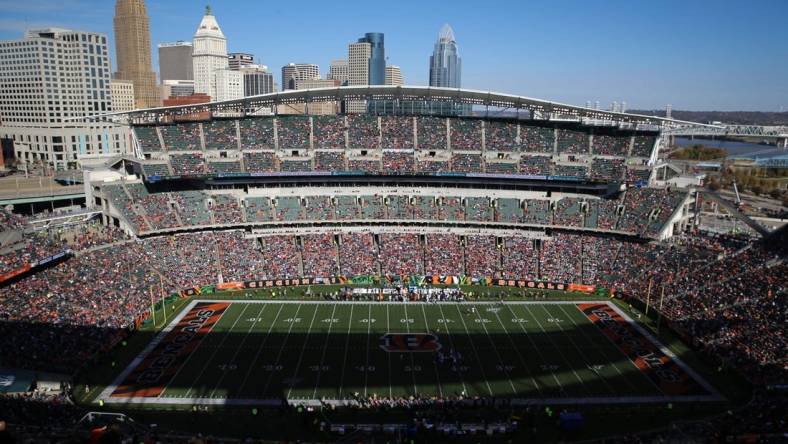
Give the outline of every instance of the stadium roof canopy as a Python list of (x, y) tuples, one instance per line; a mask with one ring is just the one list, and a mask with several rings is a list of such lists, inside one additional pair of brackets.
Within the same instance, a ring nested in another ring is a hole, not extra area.
[(595, 125), (619, 126), (626, 128), (652, 130), (687, 127), (717, 127), (710, 125), (651, 116), (594, 109), (545, 100), (494, 92), (462, 89), (414, 86), (364, 85), (298, 90), (289, 90), (225, 101), (143, 109), (125, 112), (98, 114), (79, 120), (98, 121), (114, 121), (120, 123), (149, 123), (168, 120), (173, 117), (204, 113), (232, 115), (256, 114), (260, 109), (292, 104), (363, 100), (376, 101), (392, 101), (404, 104), (410, 102), (418, 103), (437, 102), (463, 104), (500, 110), (533, 112), (535, 119), (580, 121)]

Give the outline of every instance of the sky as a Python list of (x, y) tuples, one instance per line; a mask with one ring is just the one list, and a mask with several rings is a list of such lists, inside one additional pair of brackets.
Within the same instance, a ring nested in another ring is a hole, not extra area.
[[(332, 59), (347, 57), (347, 45), (368, 32), (384, 32), (387, 63), (400, 66), (407, 85), (427, 85), (430, 56), (440, 27), (447, 22), (453, 27), (462, 59), (462, 88), (508, 93), (580, 105), (598, 100), (604, 108), (614, 101), (626, 101), (629, 109), (663, 109), (668, 103), (678, 110), (703, 110), (788, 111), (788, 0), (658, 0), (573, 0), (531, 1), (400, 0), (396, 2), (357, 1), (181, 0), (146, 0), (151, 27), (155, 71), (159, 71), (155, 48), (158, 43), (192, 39), (208, 1), (227, 39), (229, 51), (254, 53), (258, 63), (268, 65), (280, 81), (281, 66), (291, 62), (317, 63), (324, 76)], [(27, 28), (54, 26), (105, 33), (110, 37), (111, 56), (114, 64), (113, 16), (114, 0), (0, 0), (0, 39), (19, 39)]]

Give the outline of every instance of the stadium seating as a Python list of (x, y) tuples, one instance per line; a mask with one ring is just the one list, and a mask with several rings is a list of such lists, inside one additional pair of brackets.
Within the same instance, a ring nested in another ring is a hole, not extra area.
[(174, 174), (179, 175), (199, 175), (207, 173), (207, 166), (201, 153), (185, 153), (183, 154), (170, 154), (170, 161)]
[(598, 158), (593, 158), (590, 177), (592, 180), (614, 182), (622, 182), (625, 171), (624, 159)]
[(491, 277), (499, 277), (501, 271), (500, 252), (495, 237), (489, 236), (470, 235), (466, 237), (466, 271), (468, 275), (478, 278)]
[(299, 116), (288, 116), (277, 118), (277, 126), (278, 148), (284, 150), (310, 148), (311, 126), (311, 121), (309, 117)]
[(338, 220), (348, 220), (359, 219), (359, 213), (360, 209), (356, 197), (344, 195), (344, 196), (335, 196), (335, 218)]
[(584, 220), (584, 216), (582, 212), (581, 207), (583, 200), (575, 198), (563, 198), (556, 202), (553, 223), (555, 225), (578, 227), (583, 226)]
[(500, 198), (496, 200), (495, 213), (495, 222), (512, 223), (521, 223), (523, 218), (523, 213), (518, 199), (508, 198)]
[(383, 162), (383, 174), (392, 175), (402, 175), (413, 174), (415, 168), (414, 161), (415, 161), (413, 152), (411, 151), (400, 152), (384, 150), (382, 162)]
[(214, 120), (203, 123), (203, 131), (205, 139), (205, 148), (208, 150), (235, 150), (239, 149), (238, 144), (238, 136), (236, 132), (236, 120)]
[(380, 174), (381, 170), (381, 161), (368, 158), (350, 158), (348, 161), (348, 170), (353, 171), (358, 171), (371, 174)]
[(241, 146), (243, 150), (266, 149), (275, 149), (273, 118), (247, 118), (239, 120), (239, 124), (241, 140)]
[(346, 157), (344, 151), (315, 151), (315, 171), (347, 171), (346, 162)]
[(529, 126), (523, 124), (520, 128), (521, 150), (527, 152), (532, 152), (551, 153), (554, 151), (555, 137), (555, 130), (551, 128), (548, 128)]
[(354, 276), (377, 275), (381, 274), (378, 262), (377, 248), (371, 233), (351, 233), (340, 235), (341, 245), (339, 258), (342, 276)]
[(580, 179), (585, 179), (588, 175), (588, 167), (580, 165), (576, 165), (556, 164), (553, 169), (553, 175), (558, 176), (568, 177)]
[(249, 222), (266, 222), (275, 220), (273, 207), (271, 205), (271, 199), (267, 197), (247, 197), (245, 201), (246, 217)]
[(498, 162), (488, 161), (485, 165), (485, 169), (487, 173), (508, 174), (517, 174), (519, 169), (518, 163), (514, 161), (506, 162)]
[(380, 258), (381, 268), (383, 273), (396, 276), (401, 275), (411, 275), (424, 274), (424, 259), (422, 247), (416, 234), (405, 234), (383, 233), (379, 235), (380, 243)]
[(134, 132), (141, 147), (142, 151), (146, 153), (162, 151), (161, 143), (155, 126), (138, 126), (134, 128)]
[(557, 129), (557, 148), (559, 153), (576, 154), (585, 154), (589, 153), (589, 139), (587, 133), (572, 130), (562, 129)]
[(146, 163), (142, 165), (143, 173), (147, 176), (169, 176), (170, 174), (168, 166), (166, 163)]
[(459, 153), (453, 153), (451, 161), (452, 171), (456, 172), (475, 173), (479, 173), (483, 172), (483, 160), (481, 154)]
[(241, 165), (239, 161), (213, 161), (209, 160), (207, 163), (208, 172), (212, 174), (233, 173), (241, 173)]
[(450, 122), (450, 131), (451, 148), (454, 150), (461, 150), (480, 151), (482, 148), (482, 124), (480, 120), (466, 119), (452, 119)]
[(181, 124), (164, 126), (160, 126), (161, 135), (167, 150), (172, 151), (202, 151), (202, 146), (200, 136), (200, 123), (185, 123)]
[(484, 197), (468, 197), (466, 200), (466, 220), (482, 222), (488, 222), (493, 220), (493, 208), (491, 207), (491, 203), (489, 199)]
[(377, 117), (366, 115), (353, 115), (347, 116), (348, 122), (349, 148), (372, 149), (376, 149), (380, 147), (380, 132)]
[(412, 117), (397, 117), (391, 116), (381, 118), (382, 149), (414, 149), (414, 122)]
[(304, 198), (306, 208), (304, 213), (306, 218), (310, 220), (323, 221), (335, 219), (335, 214), (331, 198), (325, 195), (320, 195), (316, 196), (309, 196)]
[(592, 141), (592, 151), (595, 155), (618, 156), (622, 157), (627, 155), (631, 138), (629, 136), (621, 135), (616, 135), (594, 134)]
[(520, 173), (532, 175), (551, 175), (553, 168), (551, 158), (546, 156), (530, 156), (524, 155), (520, 157), (519, 168)]
[(651, 136), (638, 135), (634, 137), (634, 142), (631, 153), (631, 156), (636, 157), (650, 157), (657, 137)]
[(276, 161), (274, 153), (270, 152), (244, 152), (244, 164), (246, 172), (252, 173), (271, 172), (276, 171)]
[(216, 224), (231, 224), (236, 223), (240, 220), (243, 220), (243, 212), (241, 208), (239, 200), (236, 196), (224, 194), (217, 194), (209, 196), (213, 199), (212, 211), (214, 216), (214, 220)]
[(514, 151), (519, 149), (519, 145), (517, 141), (518, 124), (509, 122), (487, 121), (485, 127), (485, 146), (487, 151)]
[(530, 238), (512, 237), (507, 237), (504, 242), (504, 248), (502, 252), (502, 274), (504, 278), (523, 279), (538, 279), (538, 272), (539, 256), (534, 244), (535, 240)]
[(453, 196), (445, 196), (438, 199), (437, 216), (439, 220), (454, 221), (461, 221), (465, 220), (465, 209), (461, 197)]
[(305, 277), (329, 277), (338, 275), (338, 251), (336, 247), (333, 234), (302, 235), (301, 237), (303, 244), (301, 251), (302, 255), (304, 274)]
[(447, 119), (435, 117), (421, 117), (416, 119), (417, 123), (418, 141), (418, 148), (425, 151), (436, 150), (443, 150), (447, 149), (447, 127), (446, 125)]
[(427, 275), (459, 275), (464, 274), (464, 269), (463, 264), (465, 263), (462, 246), (459, 241), (459, 237), (455, 235), (439, 234), (427, 234), (425, 237), (425, 271)]
[(312, 162), (308, 159), (282, 159), (280, 162), (280, 171), (285, 172), (307, 172), (312, 170)]
[(345, 129), (345, 120), (344, 116), (313, 116), (314, 134), (314, 147), (317, 149), (346, 148)]

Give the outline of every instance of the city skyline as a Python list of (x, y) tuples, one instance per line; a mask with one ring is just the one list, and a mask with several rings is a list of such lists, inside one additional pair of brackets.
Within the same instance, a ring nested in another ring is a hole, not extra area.
[[(671, 9), (670, 4), (635, 7), (631, 4), (601, 7), (574, 3), (560, 8), (548, 5), (538, 10), (531, 5), (503, 1), (496, 9), (469, 3), (453, 8), (413, 3), (421, 11), (416, 16), (395, 10), (383, 15), (367, 6), (346, 17), (319, 3), (313, 3), (308, 15), (274, 8), (271, 14), (255, 14), (259, 6), (251, 3), (239, 9), (226, 0), (210, 2), (227, 35), (228, 51), (255, 53), (260, 64), (276, 67), (295, 61), (318, 64), (324, 74), (331, 60), (344, 57), (348, 43), (367, 32), (386, 33), (387, 64), (399, 65), (409, 85), (428, 85), (429, 57), (440, 25), (448, 22), (458, 35), (463, 59), (463, 88), (489, 90), (582, 105), (587, 101), (600, 101), (604, 108), (614, 101), (627, 101), (629, 109), (644, 108), (660, 109), (670, 102), (676, 110), (749, 110), (776, 111), (788, 103), (788, 87), (783, 78), (788, 66), (779, 42), (788, 40), (788, 31), (781, 27), (778, 19), (788, 13), (788, 3), (767, 0), (756, 9), (734, 2), (714, 2), (715, 8), (696, 4)], [(54, 26), (109, 35), (113, 65), (117, 63), (112, 25), (113, 3), (94, 0), (76, 0), (65, 6), (39, 0), (32, 0), (21, 4), (0, 0), (0, 39), (18, 39), (26, 28)], [(154, 67), (158, 67), (156, 44), (190, 39), (205, 6), (179, 0), (167, 2), (148, 0)], [(332, 20), (331, 32), (302, 38), (282, 33), (296, 21), (309, 28), (324, 20)], [(757, 26), (750, 23), (757, 13)], [(549, 32), (560, 29), (562, 36)], [(485, 13), (486, 21), (476, 20)]]

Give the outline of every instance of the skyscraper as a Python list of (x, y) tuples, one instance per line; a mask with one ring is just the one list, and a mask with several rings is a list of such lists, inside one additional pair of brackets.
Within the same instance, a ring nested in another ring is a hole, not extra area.
[(0, 139), (13, 139), (16, 160), (29, 163), (44, 162), (58, 169), (76, 168), (78, 155), (112, 154), (127, 153), (130, 132), (127, 126), (105, 122), (85, 123), (78, 120), (65, 121), (113, 111), (111, 92), (111, 66), (108, 53), (107, 36), (103, 34), (56, 28), (29, 29), (21, 39), (0, 41), (0, 101)]
[(143, 0), (117, 0), (115, 7), (114, 25), (117, 65), (118, 70), (116, 77), (122, 80), (131, 80), (134, 86), (135, 100), (136, 107), (141, 108), (155, 107), (160, 105), (159, 95), (157, 89), (156, 74), (152, 71), (150, 34), (149, 23), (145, 5)]
[(232, 70), (238, 70), (243, 67), (246, 66), (254, 65), (254, 54), (235, 52), (228, 54), (228, 58), (229, 68)]
[[(371, 44), (367, 42), (357, 42), (349, 44), (348, 53), (348, 63), (349, 67), (348, 84), (352, 86), (369, 84), (369, 62), (371, 55)], [(366, 101), (354, 101), (346, 102), (346, 111), (350, 113), (362, 113), (366, 111)]]
[(367, 84), (372, 85), (383, 85), (385, 82), (385, 69), (386, 65), (384, 41), (384, 33), (366, 33), (364, 37), (358, 40), (359, 43), (368, 43), (370, 46), (370, 54), (368, 63), (369, 67), (369, 71)]
[(403, 78), (402, 76), (400, 67), (395, 65), (386, 66), (385, 77), (385, 85), (391, 85), (400, 86), (404, 84)]
[(330, 66), (329, 71), (326, 78), (329, 80), (335, 80), (339, 81), (340, 85), (346, 85), (349, 79), (349, 65), (347, 59), (338, 59), (336, 60), (332, 60)]
[(240, 68), (240, 70), (244, 76), (244, 96), (246, 97), (271, 93), (276, 91), (275, 90), (274, 74), (269, 71), (267, 66), (263, 65), (248, 65)]
[(319, 67), (315, 64), (299, 63), (290, 63), (282, 67), (282, 90), (290, 90), (297, 89), (297, 85), (298, 81), (320, 79)]
[(220, 28), (216, 19), (213, 15), (210, 6), (207, 6), (203, 17), (194, 36), (193, 45), (193, 66), (195, 86), (195, 93), (203, 93), (213, 98), (217, 96), (216, 85), (216, 70), (228, 68), (227, 41)]
[(444, 24), (440, 31), (438, 39), (434, 47), (433, 55), (430, 58), (430, 70), (429, 85), (436, 87), (461, 88), (461, 60), (458, 54), (457, 46), (452, 28), (448, 24)]
[(193, 47), (191, 42), (179, 41), (170, 43), (162, 43), (158, 45), (159, 65), (159, 76), (162, 84), (168, 80), (193, 80), (193, 61), (192, 59)]

